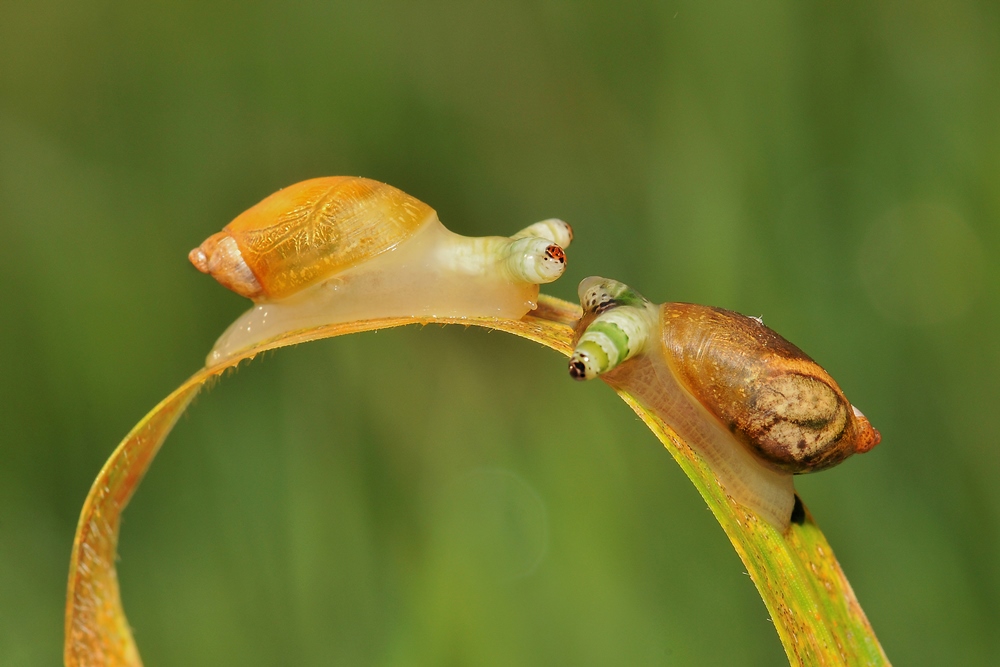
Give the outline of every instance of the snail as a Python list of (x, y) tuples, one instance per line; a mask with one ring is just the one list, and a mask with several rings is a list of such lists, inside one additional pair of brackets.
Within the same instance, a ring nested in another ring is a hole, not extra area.
[(189, 259), (199, 271), (212, 275), (220, 284), (254, 301), (254, 307), (234, 322), (217, 341), (206, 362), (210, 366), (282, 333), (328, 324), (385, 317), (490, 317), (519, 319), (535, 307), (540, 284), (556, 280), (566, 268), (565, 249), (573, 238), (569, 224), (555, 218), (536, 223), (509, 237), (466, 237), (446, 230), (431, 207), (392, 186), (361, 177), (329, 177), (307, 180), (282, 189), (253, 206), (190, 252)]
[(577, 327), (577, 337), (569, 365), (570, 376), (581, 381), (600, 376), (614, 387), (625, 389), (672, 428), (709, 463), (726, 493), (783, 532), (789, 525), (795, 502), (792, 475), (819, 471), (838, 464), (852, 454), (866, 452), (879, 443), (881, 436), (859, 410), (850, 404), (833, 378), (805, 353), (764, 325), (761, 320), (718, 308), (685, 303), (653, 304), (622, 282), (592, 276), (580, 282), (579, 295), (584, 314)]

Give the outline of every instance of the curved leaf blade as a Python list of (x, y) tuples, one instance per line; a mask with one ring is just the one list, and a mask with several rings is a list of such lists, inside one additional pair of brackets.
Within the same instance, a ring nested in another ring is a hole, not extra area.
[[(480, 326), (521, 336), (569, 356), (573, 348), (574, 325), (582, 313), (577, 305), (541, 294), (538, 309), (521, 320), (430, 318), (392, 318), (325, 326), (280, 336), (220, 365), (198, 371), (145, 416), (121, 442), (97, 476), (81, 512), (71, 558), (66, 607), (64, 658), (66, 666), (138, 667), (142, 664), (122, 606), (115, 566), (121, 514), (176, 421), (205, 383), (242, 361), (270, 349), (347, 334), (414, 324), (455, 324)], [(889, 663), (827, 542), (807, 511), (804, 524), (794, 525), (783, 535), (725, 495), (707, 464), (664, 423), (643, 408), (625, 392), (617, 392), (654, 432), (699, 490), (734, 545), (765, 602), (792, 665), (885, 665)]]

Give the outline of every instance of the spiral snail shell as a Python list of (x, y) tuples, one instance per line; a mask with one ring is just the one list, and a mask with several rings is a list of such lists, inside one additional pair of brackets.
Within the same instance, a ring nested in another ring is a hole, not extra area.
[(209, 366), (283, 333), (325, 324), (383, 317), (496, 317), (518, 319), (535, 307), (539, 285), (557, 279), (565, 269), (565, 248), (572, 240), (572, 229), (557, 218), (535, 223), (511, 237), (465, 237), (446, 230), (431, 207), (390, 185), (359, 177), (327, 177), (303, 181), (276, 192), (235, 218), (222, 231), (212, 235), (188, 255), (193, 265), (230, 289), (253, 300), (257, 304), (226, 330), (207, 358)]
[(710, 463), (723, 489), (736, 501), (748, 507), (782, 530), (788, 526), (794, 504), (792, 475), (824, 470), (854, 454), (868, 451), (880, 442), (880, 435), (859, 410), (853, 407), (830, 375), (802, 351), (756, 319), (718, 308), (682, 303), (653, 304), (627, 286), (614, 280), (592, 277), (580, 282), (579, 293), (584, 312), (570, 364), (570, 375), (580, 380), (601, 376), (614, 386), (625, 388), (675, 430)]

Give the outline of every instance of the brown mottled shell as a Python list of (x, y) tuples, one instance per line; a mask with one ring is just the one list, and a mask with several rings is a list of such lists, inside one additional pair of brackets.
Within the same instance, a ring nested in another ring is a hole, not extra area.
[(258, 301), (280, 299), (393, 248), (414, 234), (435, 212), (426, 204), (389, 185), (359, 177), (327, 177), (308, 180), (287, 187), (269, 196), (237, 217), (220, 232), (207, 239), (200, 247), (207, 264), (217, 248), (225, 248), (231, 238), (246, 266), (256, 279), (241, 275), (236, 267), (210, 271), (221, 284)]
[(662, 340), (668, 363), (687, 389), (750, 450), (773, 468), (794, 473), (814, 472), (835, 465), (855, 452), (865, 452), (879, 443), (880, 435), (865, 418), (855, 411), (831, 376), (802, 351), (757, 320), (727, 310), (685, 303), (668, 303), (661, 307)]

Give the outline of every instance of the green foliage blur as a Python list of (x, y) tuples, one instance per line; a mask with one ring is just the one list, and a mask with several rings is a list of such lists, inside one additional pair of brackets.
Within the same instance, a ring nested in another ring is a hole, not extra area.
[[(434, 206), (447, 226), (464, 234), (509, 234), (540, 218), (562, 216), (576, 229), (567, 275), (548, 292), (574, 299), (576, 282), (593, 273), (624, 280), (655, 301), (698, 301), (756, 315), (817, 358), (882, 432), (882, 445), (830, 472), (797, 479), (797, 487), (829, 538), (891, 660), (901, 665), (994, 665), (1000, 646), (1000, 451), (994, 422), (1000, 402), (1000, 5), (977, 1), (721, 2), (260, 2), (4, 0), (0, 5), (0, 413), (0, 666), (58, 665), (70, 547), (79, 510), (100, 465), (135, 422), (199, 366), (217, 335), (249, 304), (188, 265), (186, 253), (244, 209), (283, 185), (319, 175), (357, 174), (389, 182)], [(655, 439), (605, 385), (571, 383), (560, 356), (500, 333), (430, 327), (366, 334), (284, 350), (244, 367), (199, 398), (171, 435), (124, 518), (119, 569), (125, 606), (147, 665), (778, 665), (785, 660), (773, 626), (739, 560), (697, 493)]]

